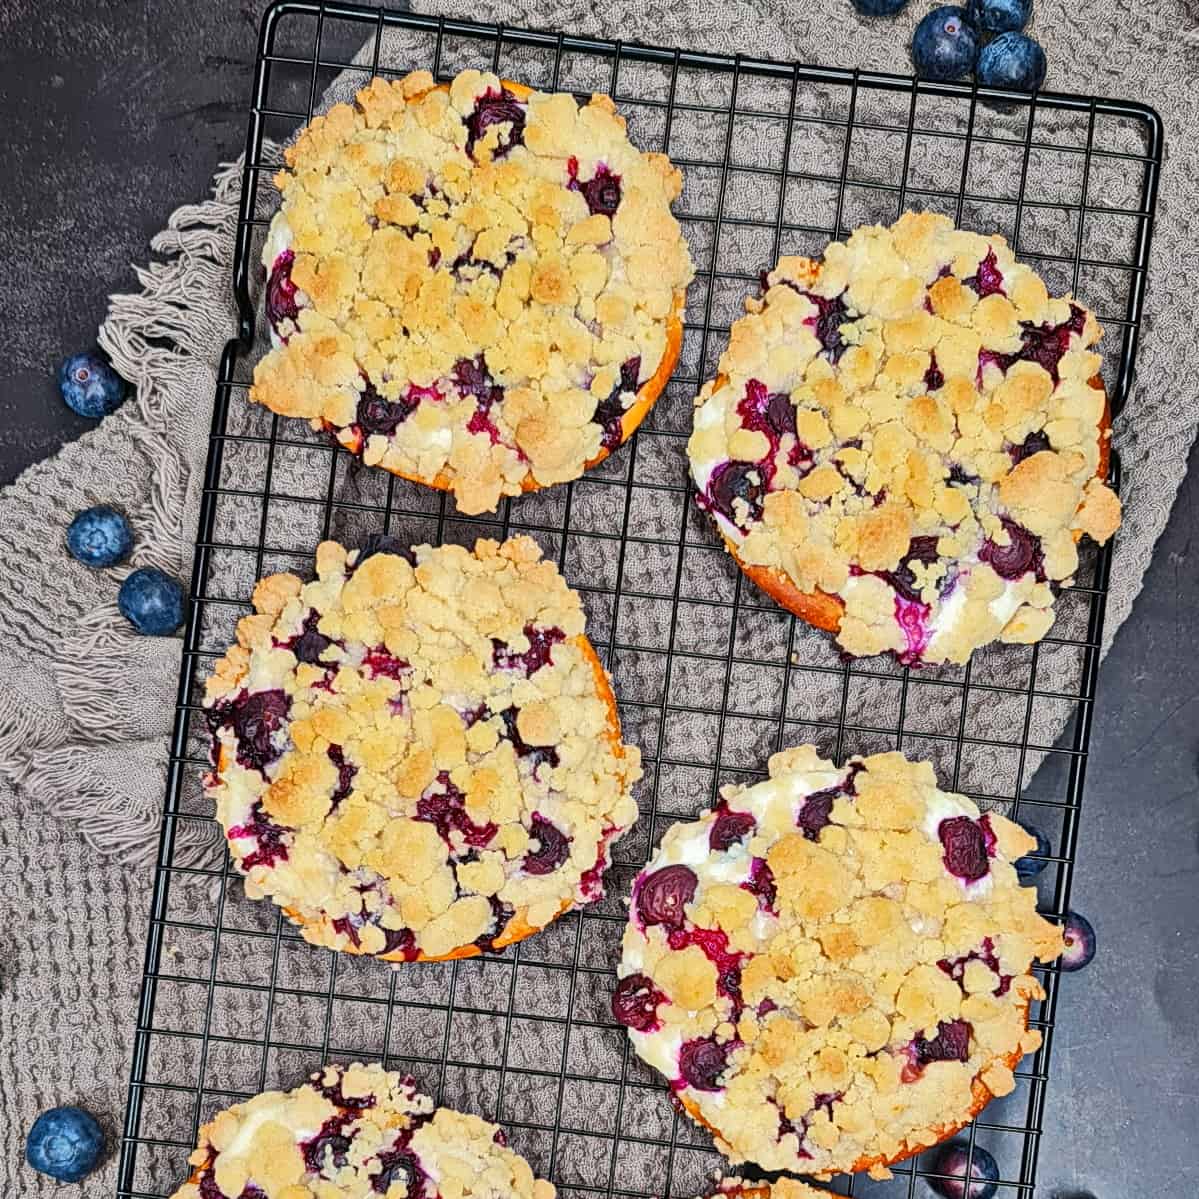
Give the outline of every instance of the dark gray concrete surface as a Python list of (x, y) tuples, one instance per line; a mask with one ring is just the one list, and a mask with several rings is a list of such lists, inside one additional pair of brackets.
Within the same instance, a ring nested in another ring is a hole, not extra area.
[[(1039, 1193), (1116, 1199), (1199, 1194), (1195, 1107), (1199, 1064), (1199, 815), (1197, 808), (1199, 580), (1191, 544), (1199, 528), (1199, 482), (1192, 468), (1138, 604), (1102, 672), (1073, 899), (1098, 928), (1100, 951), (1093, 966), (1063, 984), (1041, 1156)], [(204, 195), (217, 160), (232, 158), (242, 146), (257, 24), (265, 0), (0, 0), (0, 109), (6, 149), (0, 200), (0, 483), (91, 427), (59, 403), (52, 373), (62, 355), (91, 343), (108, 293), (135, 286), (129, 263), (146, 259), (148, 241), (174, 207)]]

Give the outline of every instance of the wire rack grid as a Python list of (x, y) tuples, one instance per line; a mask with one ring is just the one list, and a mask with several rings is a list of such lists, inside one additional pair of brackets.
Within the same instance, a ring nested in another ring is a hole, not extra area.
[[(721, 1163), (705, 1135), (674, 1111), (663, 1083), (635, 1058), (607, 1009), (629, 883), (666, 827), (710, 804), (720, 784), (760, 777), (771, 751), (808, 740), (832, 758), (896, 747), (935, 763), (941, 783), (1042, 827), (1052, 846), (1039, 886), (1042, 911), (1059, 919), (1067, 909), (1111, 551), (1086, 551), (1074, 586), (1062, 592), (1054, 633), (1038, 646), (991, 647), (965, 667), (907, 671), (885, 660), (841, 661), (825, 637), (790, 619), (741, 577), (690, 500), (683, 455), (693, 394), (712, 369), (745, 296), (780, 253), (814, 253), (864, 221), (891, 221), (906, 207), (937, 209), (968, 228), (1001, 232), (1056, 292), (1071, 290), (1097, 312), (1107, 332), (1104, 378), (1117, 415), (1132, 387), (1163, 139), (1156, 114), (1140, 104), (1049, 94), (1028, 98), (894, 76), (668, 50), (338, 4), (281, 0), (263, 18), (234, 265), (240, 334), (224, 351), (216, 396), (118, 1181), (123, 1199), (168, 1195), (183, 1181), (199, 1124), (230, 1103), (270, 1087), (291, 1087), (324, 1061), (375, 1060), (409, 1072), (438, 1100), (502, 1122), (515, 1146), (566, 1195), (697, 1195)], [(251, 407), (244, 396), (265, 340), (256, 307), (258, 257), (272, 205), (277, 146), (320, 109), (327, 85), (428, 66), (442, 79), (470, 64), (547, 89), (611, 93), (639, 146), (668, 152), (687, 178), (678, 212), (700, 271), (688, 297), (685, 346), (673, 381), (634, 440), (578, 483), (505, 503), (497, 519), (465, 519), (444, 497), (368, 469), (305, 427)], [(308, 946), (270, 903), (249, 903), (226, 860), (207, 865), (186, 847), (218, 834), (201, 790), (208, 752), (199, 701), (204, 675), (228, 643), (255, 579), (278, 569), (309, 570), (316, 541), (333, 535), (349, 545), (378, 530), (436, 543), (527, 531), (555, 558), (587, 607), (590, 635), (614, 676), (626, 734), (645, 754), (639, 823), (616, 847), (607, 898), (498, 956), (398, 970)], [(961, 1138), (998, 1159), (1001, 1195), (1033, 1193), (1060, 974), (1041, 969), (1047, 997), (1031, 1011), (1045, 1045), (1018, 1070), (1016, 1092), (991, 1104)], [(842, 1178), (833, 1189), (854, 1196), (924, 1196), (935, 1166), (926, 1154), (882, 1182)]]

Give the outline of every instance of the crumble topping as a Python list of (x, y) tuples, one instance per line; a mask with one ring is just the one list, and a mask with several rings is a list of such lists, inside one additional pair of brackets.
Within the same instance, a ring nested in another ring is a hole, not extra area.
[(355, 99), (315, 118), (286, 152), (287, 169), (276, 177), (283, 199), (263, 252), (274, 347), (256, 368), (250, 398), (280, 414), (308, 418), (369, 464), (451, 490), (464, 513), (494, 510), (502, 496), (575, 478), (631, 435), (672, 370), (681, 343), (683, 298), (694, 268), (670, 204), (681, 193), (682, 177), (665, 156), (635, 149), (610, 98), (597, 94), (582, 108), (569, 94), (543, 94), (470, 69), (439, 88), (427, 71), (390, 82), (375, 78)]
[(938, 791), (932, 767), (891, 753), (855, 758), (839, 770), (807, 745), (772, 756), (767, 781), (748, 787), (725, 787), (718, 807), (668, 830), (654, 859), (635, 881), (612, 1012), (627, 1026), (637, 1054), (664, 1075), (687, 1111), (715, 1133), (718, 1149), (733, 1161), (823, 1177), (866, 1168), (883, 1177), (886, 1165), (951, 1135), (991, 1097), (1011, 1092), (1018, 1058), (1040, 1046), (1040, 1033), (1028, 1028), (1028, 1002), (1044, 996), (1029, 966), (1062, 953), (1061, 931), (1036, 913), (1037, 891), (1021, 887), (1012, 862), (1036, 846), (1023, 828), (996, 813), (982, 814), (968, 798)]
[(459, 956), (519, 940), (573, 906), (599, 898), (611, 843), (637, 819), (631, 787), (641, 774), (637, 748), (623, 745), (611, 684), (585, 636), (582, 603), (530, 537), (478, 541), (472, 553), (459, 546), (402, 548), (385, 538), (351, 553), (333, 541), (317, 547), (315, 581), (283, 573), (262, 579), (253, 593), (255, 613), (239, 621), (236, 644), (215, 666), (203, 701), (213, 738), (214, 769), (206, 783), (249, 897), (272, 897), (315, 944), (397, 960)]
[(855, 657), (891, 651), (905, 663), (966, 662), (973, 650), (993, 640), (1034, 643), (1052, 627), (1055, 593), (1077, 570), (1076, 542), (1081, 533), (1105, 542), (1120, 524), (1120, 501), (1097, 476), (1106, 453), (1105, 393), (1097, 382), (1099, 326), (1093, 315), (1071, 297), (1051, 298), (1039, 276), (1015, 259), (1003, 238), (957, 230), (946, 216), (908, 212), (891, 227), (866, 226), (828, 247), (821, 261), (785, 256), (764, 279), (765, 295), (746, 300), (747, 315), (734, 324), (717, 376), (699, 392), (688, 452), (699, 501), (743, 565), (768, 568), (806, 596), (820, 591), (842, 602), (837, 643)]
[(220, 1112), (201, 1128), (198, 1148), (188, 1157), (194, 1172), (172, 1199), (339, 1199), (365, 1199), (376, 1195), (386, 1199), (554, 1199), (555, 1189), (549, 1182), (535, 1178), (527, 1161), (508, 1147), (502, 1130), (480, 1117), (434, 1106), (432, 1099), (418, 1093), (414, 1081), (376, 1065), (329, 1065), (312, 1075), (310, 1081), (288, 1092), (268, 1091)]
[(829, 1199), (831, 1192), (810, 1186), (794, 1178), (782, 1176), (774, 1180), (755, 1181), (736, 1177), (722, 1177), (716, 1184), (715, 1188), (701, 1199), (778, 1199)]

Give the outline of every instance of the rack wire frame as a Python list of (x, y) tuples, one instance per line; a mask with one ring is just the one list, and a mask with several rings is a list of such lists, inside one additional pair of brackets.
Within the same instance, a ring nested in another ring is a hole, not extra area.
[[(1049, 93), (1030, 97), (890, 75), (650, 47), (336, 3), (278, 0), (263, 16), (248, 130), (233, 279), (239, 329), (222, 354), (206, 470), (117, 1185), (121, 1199), (169, 1195), (183, 1180), (199, 1124), (225, 1105), (270, 1086), (292, 1086), (326, 1060), (374, 1060), (411, 1071), (438, 1098), (503, 1122), (515, 1146), (567, 1196), (698, 1194), (720, 1163), (705, 1136), (671, 1108), (663, 1084), (636, 1060), (606, 1008), (629, 882), (669, 821), (706, 806), (723, 782), (760, 776), (772, 749), (811, 738), (835, 758), (885, 747), (923, 749), (934, 757), (943, 783), (1046, 827), (1053, 848), (1039, 884), (1042, 911), (1061, 919), (1068, 906), (1111, 558), (1110, 548), (1088, 554), (1058, 606), (1073, 602), (1075, 614), (1039, 646), (1004, 649), (994, 662), (914, 673), (888, 663), (846, 661), (806, 646), (805, 631), (730, 569), (690, 502), (680, 457), (690, 397), (714, 363), (735, 310), (719, 294), (743, 296), (782, 251), (815, 253), (867, 217), (890, 220), (907, 206), (936, 208), (973, 227), (1001, 212), (1015, 251), (1089, 304), (1119, 344), (1104, 368), (1113, 415), (1132, 391), (1163, 144), (1159, 117), (1143, 104)], [(547, 509), (506, 501), (497, 521), (462, 519), (447, 501), (389, 477), (373, 499), (346, 486), (357, 475), (345, 452), (267, 414), (246, 426), (248, 372), (263, 340), (256, 315), (254, 265), (263, 234), (270, 137), (311, 120), (326, 84), (343, 70), (388, 77), (430, 64), (439, 80), (470, 64), (554, 90), (608, 90), (624, 112), (650, 113), (658, 144), (629, 126), (642, 148), (668, 151), (688, 177), (708, 174), (715, 187), (697, 209), (686, 191), (678, 209), (700, 271), (689, 298), (685, 351), (674, 380), (636, 439)], [(176, 855), (181, 828), (214, 823), (196, 796), (207, 762), (200, 734), (198, 688), (247, 598), (211, 590), (220, 555), (248, 555), (255, 579), (284, 563), (310, 560), (314, 545), (277, 545), (271, 509), (313, 508), (320, 535), (422, 529), (435, 543), (520, 531), (538, 536), (585, 599), (593, 638), (615, 676), (627, 733), (640, 742), (647, 766), (638, 830), (618, 844), (606, 900), (498, 956), (396, 971), (307, 946), (271, 904), (246, 902), (232, 867), (184, 866)], [(981, 1143), (999, 1160), (1001, 1195), (1032, 1194), (1045, 1107), (1060, 971), (1039, 969), (1047, 997), (1031, 1013), (1045, 1044), (1017, 1073), (1017, 1092), (989, 1107), (961, 1136), (970, 1156)], [(622, 691), (622, 668), (649, 653), (629, 631), (632, 611), (661, 605), (660, 693), (649, 698)], [(936, 1166), (929, 1154), (897, 1167), (891, 1182), (840, 1178), (833, 1190), (853, 1195), (921, 1195)], [(314, 496), (277, 488), (289, 451), (327, 455), (329, 473)], [(725, 621), (726, 645), (690, 649), (680, 640), (682, 608)], [(1013, 706), (1018, 734), (999, 745), (975, 727), (973, 700)], [(922, 703), (937, 693), (961, 705), (956, 731), (925, 734), (914, 723)], [(223, 537), (219, 506), (227, 500), (261, 505), (257, 539)], [(737, 152), (754, 121), (769, 125), (782, 150), (773, 165), (746, 165)], [(1013, 787), (970, 770), (970, 751), (984, 746), (1015, 761)], [(745, 670), (778, 679), (766, 712), (742, 710)], [(762, 234), (754, 264), (722, 262), (728, 229)], [(1066, 732), (1053, 744), (1033, 740), (1040, 703), (1069, 710)], [(696, 663), (713, 702), (672, 703), (681, 669)], [(697, 719), (709, 756), (685, 752), (672, 741), (671, 716)], [(1040, 666), (1059, 649), (1076, 665), (1070, 685), (1038, 685)], [(633, 520), (642, 497), (662, 503), (674, 530), (648, 533)], [(227, 465), (242, 450), (260, 455), (255, 487), (234, 486)], [(1036, 220), (1065, 214), (1066, 242), (1046, 249)], [(799, 679), (823, 696), (821, 711), (797, 710), (789, 701)], [(389, 62), (386, 39), (399, 31), (424, 54)], [(870, 139), (891, 139), (898, 154), (871, 175)], [(637, 557), (651, 557), (661, 585), (629, 583)], [(1092, 220), (1119, 226), (1122, 252), (1088, 234)], [(744, 215), (743, 176), (767, 193), (766, 207)], [(955, 179), (925, 179), (930, 146)], [(816, 133), (817, 162), (795, 161), (794, 149)], [(798, 184), (803, 216), (822, 211), (826, 219), (796, 219), (787, 194)], [(333, 44), (369, 47), (366, 59), (344, 60)], [(715, 132), (715, 154), (687, 146), (702, 132)], [(770, 630), (765, 650), (738, 637)], [(840, 150), (836, 171), (827, 170), (829, 145)], [(686, 781), (684, 811), (673, 791)]]

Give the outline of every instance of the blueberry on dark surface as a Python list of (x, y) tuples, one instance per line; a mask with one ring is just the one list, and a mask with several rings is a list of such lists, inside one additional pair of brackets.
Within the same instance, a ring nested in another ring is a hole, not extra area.
[(558, 869), (568, 859), (570, 852), (570, 838), (555, 825), (537, 813), (533, 813), (529, 830), (531, 839), (539, 844), (537, 849), (528, 851), (523, 861), (523, 868), (528, 875), (546, 875)]
[(980, 822), (964, 815), (942, 820), (938, 827), (938, 835), (943, 847), (943, 862), (949, 871), (965, 881), (973, 882), (985, 876), (989, 871), (989, 860), (984, 830)]
[(895, 16), (907, 6), (908, 0), (853, 0), (854, 7), (861, 15), (869, 17), (888, 17)]
[(709, 848), (715, 851), (725, 852), (753, 832), (756, 826), (756, 821), (752, 813), (733, 811), (722, 801), (709, 833)]
[(973, 1027), (965, 1020), (955, 1020), (951, 1022), (942, 1022), (938, 1024), (935, 1037), (928, 1039), (919, 1035), (912, 1041), (912, 1050), (917, 1066), (922, 1067), (934, 1061), (956, 1061), (963, 1062), (969, 1060), (969, 1042)]
[(140, 634), (156, 636), (170, 635), (182, 624), (184, 616), (184, 590), (177, 581), (155, 567), (144, 567), (132, 572), (123, 582), (118, 593), (118, 609)]
[(1019, 524), (1005, 517), (1001, 519), (1009, 538), (1008, 546), (1002, 546), (988, 538), (979, 550), (979, 558), (990, 565), (999, 576), (1008, 580), (1017, 580), (1030, 571), (1038, 571), (1041, 558), (1040, 539)]
[(294, 322), (298, 320), (299, 310), (296, 294), (297, 289), (291, 278), (291, 270), (294, 259), (294, 253), (288, 249), (278, 256), (273, 264), (267, 284), (265, 302), (268, 319), (277, 333), (281, 321), (288, 320)]
[(708, 481), (707, 492), (708, 500), (714, 509), (735, 525), (741, 527), (734, 511), (734, 501), (740, 497), (747, 505), (750, 522), (761, 518), (764, 489), (761, 483), (750, 478), (751, 473), (760, 476), (758, 464), (730, 460), (719, 465), (714, 469)]
[(60, 365), (58, 379), (61, 394), (66, 404), (79, 415), (91, 419), (99, 419), (117, 409), (127, 397), (129, 387), (100, 352), (86, 352), (69, 357)]
[(657, 1008), (667, 997), (656, 988), (648, 977), (639, 973), (633, 973), (619, 980), (611, 1001), (612, 1012), (616, 1020), (629, 1028), (643, 1032), (653, 1031), (658, 1025)]
[(983, 86), (1030, 92), (1040, 89), (1046, 75), (1047, 61), (1043, 49), (1035, 40), (1020, 32), (1004, 32), (984, 47), (978, 58), (976, 76), (978, 83)]
[(1032, 0), (968, 0), (966, 7), (969, 18), (978, 31), (985, 34), (996, 34), (1024, 29), (1030, 19), (1032, 8)]
[(1016, 860), (1014, 866), (1021, 882), (1027, 882), (1038, 876), (1045, 868), (1048, 863), (1047, 858), (1052, 852), (1052, 847), (1048, 838), (1040, 828), (1032, 825), (1025, 825), (1025, 831), (1036, 839), (1036, 846), (1034, 850)]
[(911, 46), (912, 59), (918, 76), (927, 79), (945, 81), (959, 78), (973, 69), (978, 51), (977, 35), (968, 20), (965, 9), (950, 4), (934, 8), (916, 26)]
[(409, 546), (398, 537), (388, 534), (372, 533), (362, 540), (354, 564), (355, 568), (369, 558), (381, 553), (396, 555), (405, 559), (411, 565), (415, 566), (415, 556)]
[(720, 1090), (719, 1078), (726, 1068), (728, 1053), (732, 1044), (721, 1044), (710, 1038), (701, 1038), (683, 1042), (679, 1052), (679, 1069), (682, 1080), (693, 1089), (712, 1092)]
[(511, 93), (502, 88), (499, 93), (492, 90), (476, 99), (474, 111), (466, 119), (467, 137), (465, 149), (468, 154), (473, 154), (475, 144), (492, 125), (511, 124), (507, 134), (501, 133), (494, 154), (495, 158), (503, 157), (516, 145), (523, 144), (526, 117), (524, 108)]
[(394, 433), (398, 426), (409, 417), (417, 405), (402, 399), (393, 402), (382, 397), (372, 384), (367, 383), (358, 401), (355, 423), (366, 437), (375, 434), (386, 436)]
[(1060, 967), (1063, 971), (1070, 972), (1082, 969), (1091, 962), (1096, 952), (1097, 944), (1095, 930), (1089, 921), (1082, 915), (1074, 911), (1067, 911), (1062, 927), (1066, 948), (1060, 960)]
[(697, 885), (697, 878), (693, 871), (685, 865), (670, 865), (659, 869), (643, 877), (637, 889), (635, 904), (644, 925), (662, 925), (668, 928), (680, 928), (684, 920), (684, 907), (693, 898)]
[(99, 1164), (104, 1152), (104, 1135), (98, 1123), (89, 1113), (76, 1106), (63, 1106), (50, 1109), (38, 1116), (28, 1134), (26, 1142), (26, 1161), (36, 1170), (62, 1182), (79, 1182)]
[(67, 545), (72, 556), (85, 565), (96, 568), (110, 567), (124, 560), (132, 549), (132, 533), (126, 518), (112, 507), (96, 506), (78, 513), (67, 529)]
[(999, 1171), (994, 1157), (982, 1146), (976, 1145), (971, 1153), (967, 1143), (956, 1142), (940, 1147), (930, 1164), (931, 1172), (946, 1177), (929, 1177), (927, 1181), (932, 1191), (945, 1199), (991, 1199), (996, 1194)]

